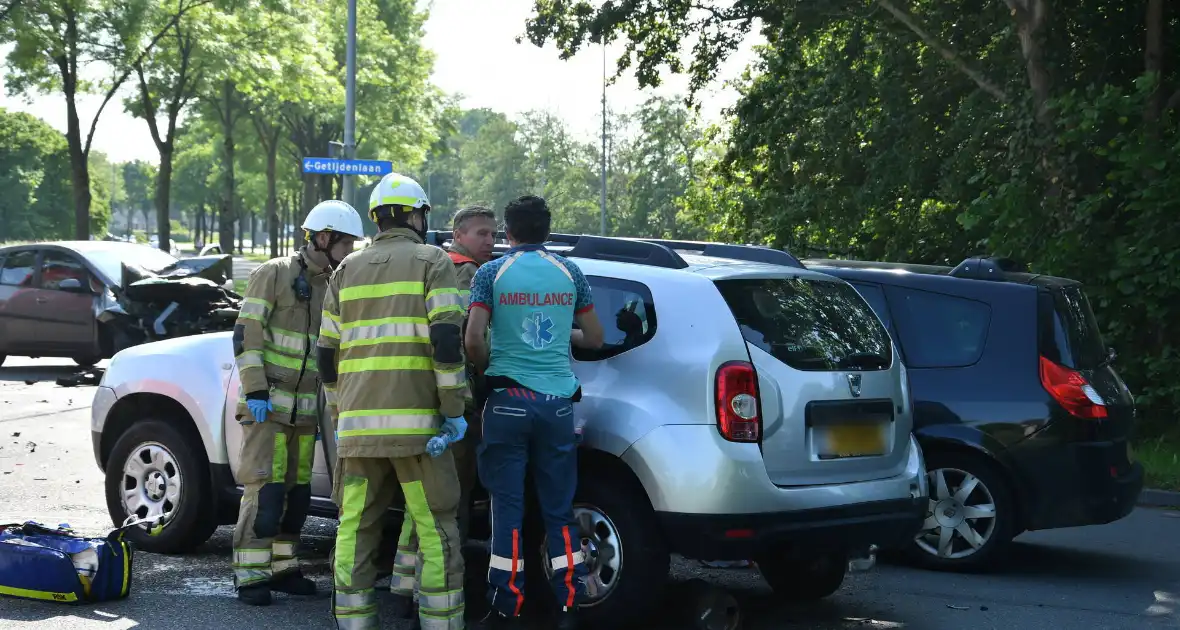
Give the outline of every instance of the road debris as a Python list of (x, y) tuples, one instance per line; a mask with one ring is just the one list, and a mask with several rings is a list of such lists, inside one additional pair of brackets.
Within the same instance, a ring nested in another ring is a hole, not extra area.
[[(97, 385), (101, 382), (104, 372), (103, 368), (89, 368), (81, 370), (70, 376), (60, 378), (55, 381), (57, 385), (63, 387), (72, 387), (82, 385)], [(70, 399), (68, 404), (72, 405), (72, 399)]]
[(27, 442), (25, 446), (29, 449), (28, 453), (34, 453), (36, 449), (37, 445), (35, 442), (30, 441), (28, 442)]
[(965, 611), (970, 610), (970, 607), (947, 604), (947, 608), (956, 610), (960, 610)]
[(21, 432), (17, 431), (12, 434), (12, 437), (19, 437), (21, 434)]

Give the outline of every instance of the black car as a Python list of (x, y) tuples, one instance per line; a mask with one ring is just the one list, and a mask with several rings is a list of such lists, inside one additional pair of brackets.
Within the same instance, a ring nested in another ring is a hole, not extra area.
[(1106, 347), (1081, 284), (1073, 280), (1016, 271), (1009, 260), (970, 257), (957, 267), (834, 260), (804, 260), (808, 268), (844, 279), (853, 285), (875, 310), (899, 346), (907, 368), (914, 409), (914, 430), (925, 454), (930, 480), (930, 508), (923, 530), (908, 553), (924, 565), (944, 569), (980, 568), (999, 558), (1008, 541), (1025, 531), (1107, 523), (1123, 518), (1133, 509), (1143, 485), (1143, 466), (1135, 461), (1129, 443), (1136, 419), (1133, 397), (1112, 366), (1116, 354)]

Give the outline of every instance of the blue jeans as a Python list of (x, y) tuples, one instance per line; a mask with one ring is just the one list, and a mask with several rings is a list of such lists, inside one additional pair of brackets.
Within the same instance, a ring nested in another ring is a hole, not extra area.
[(549, 561), (554, 570), (551, 585), (561, 606), (571, 608), (584, 592), (587, 569), (578, 531), (573, 518), (572, 503), (577, 481), (577, 446), (575, 442), (573, 406), (571, 399), (541, 394), (525, 388), (511, 388), (491, 393), (484, 407), (483, 441), (478, 450), (479, 478), (491, 497), (492, 533), (489, 575), (489, 599), (493, 608), (505, 615), (519, 616), (524, 600), (524, 558), (535, 551), (524, 549), (522, 530), (525, 498), (524, 487), (526, 467), (531, 466), (548, 541)]

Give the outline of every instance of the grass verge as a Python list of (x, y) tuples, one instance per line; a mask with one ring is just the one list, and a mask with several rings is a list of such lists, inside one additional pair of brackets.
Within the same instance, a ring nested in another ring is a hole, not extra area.
[(1180, 491), (1180, 436), (1165, 436), (1138, 441), (1134, 446), (1134, 452), (1137, 459), (1144, 465), (1146, 477), (1145, 482), (1145, 487), (1154, 489)]

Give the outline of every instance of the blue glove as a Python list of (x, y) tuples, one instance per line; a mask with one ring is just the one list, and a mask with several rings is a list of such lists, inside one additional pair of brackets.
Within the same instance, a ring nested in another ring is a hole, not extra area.
[(250, 399), (246, 401), (248, 409), (256, 422), (260, 423), (264, 422), (268, 411), (273, 411), (273, 404), (268, 400), (262, 400)]
[(436, 458), (444, 452), (451, 442), (451, 436), (448, 434), (443, 434), (431, 438), (426, 445), (426, 451), (431, 457)]
[(441, 433), (451, 436), (451, 442), (456, 442), (463, 439), (467, 431), (468, 425), (465, 419), (461, 417), (447, 417), (441, 428)]

